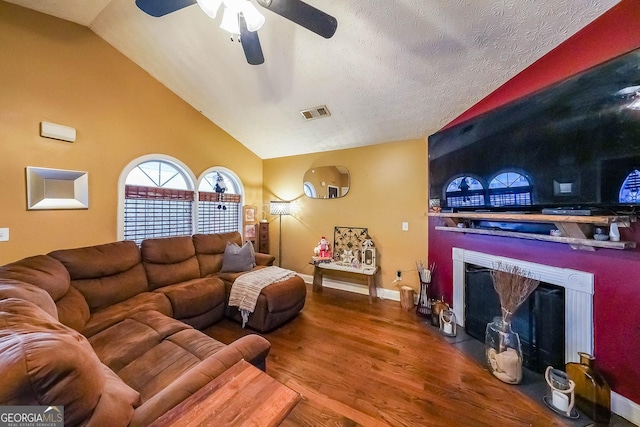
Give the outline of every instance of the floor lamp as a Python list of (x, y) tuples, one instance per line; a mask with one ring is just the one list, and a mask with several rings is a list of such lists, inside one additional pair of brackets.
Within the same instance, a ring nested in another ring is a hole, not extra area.
[(278, 257), (278, 265), (282, 267), (281, 256), (282, 252), (281, 247), (282, 215), (290, 215), (290, 202), (284, 201), (270, 201), (270, 215), (279, 215), (279, 235), (278, 250), (279, 248)]

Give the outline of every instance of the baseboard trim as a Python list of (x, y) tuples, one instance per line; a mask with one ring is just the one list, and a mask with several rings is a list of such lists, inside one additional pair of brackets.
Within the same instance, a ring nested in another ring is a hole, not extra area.
[[(364, 295), (368, 295), (368, 287), (365, 285), (360, 285), (356, 284), (332, 279), (324, 277), (322, 283), (324, 287), (351, 292)], [(391, 290), (384, 288), (377, 287), (376, 289), (378, 297), (382, 299), (386, 299), (396, 301), (400, 301), (400, 292), (395, 290)], [(299, 274), (307, 284), (313, 284), (313, 276), (304, 274)]]
[[(640, 405), (612, 391), (611, 396), (611, 408), (612, 412), (635, 424), (640, 426)], [(366, 285), (361, 285), (332, 279), (324, 277), (323, 280), (323, 287), (335, 289), (364, 295), (368, 295), (368, 289)], [(396, 301), (400, 301), (400, 292), (398, 291), (377, 287), (377, 295), (382, 299), (386, 299)], [(299, 274), (307, 284), (313, 284), (313, 276), (304, 274)]]
[(616, 414), (635, 424), (640, 426), (640, 405), (612, 391), (611, 396), (611, 410)]

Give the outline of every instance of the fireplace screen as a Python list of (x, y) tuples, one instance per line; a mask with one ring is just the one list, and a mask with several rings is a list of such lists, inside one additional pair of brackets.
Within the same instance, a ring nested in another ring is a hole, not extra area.
[[(538, 287), (521, 306), (513, 317), (512, 326), (513, 330), (519, 334), (522, 345), (524, 366), (535, 372), (542, 373), (550, 365), (559, 369), (564, 369), (565, 364), (564, 355), (565, 326), (564, 309), (564, 288), (542, 282)], [(484, 342), (486, 326), (496, 317), (502, 315), (498, 296), (494, 288), (489, 269), (466, 264), (465, 279), (465, 331), (471, 336)]]

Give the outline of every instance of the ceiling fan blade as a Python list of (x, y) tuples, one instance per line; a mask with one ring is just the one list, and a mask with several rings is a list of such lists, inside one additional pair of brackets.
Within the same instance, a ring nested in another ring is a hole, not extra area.
[(138, 8), (149, 15), (156, 17), (160, 17), (191, 5), (195, 4), (197, 0), (136, 0), (135, 2)]
[(247, 29), (246, 21), (243, 15), (239, 13), (239, 24), (241, 33), (240, 35), (240, 39), (247, 61), (250, 65), (258, 65), (264, 63), (264, 58), (259, 39), (257, 31), (252, 32)]
[(337, 27), (337, 21), (334, 17), (299, 0), (257, 0), (257, 3), (267, 9), (286, 18), (303, 27), (323, 37), (328, 39), (332, 37), (336, 31)]

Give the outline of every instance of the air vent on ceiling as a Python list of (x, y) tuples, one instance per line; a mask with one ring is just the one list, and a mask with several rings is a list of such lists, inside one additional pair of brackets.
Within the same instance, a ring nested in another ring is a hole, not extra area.
[(311, 120), (325, 117), (329, 117), (331, 114), (326, 106), (322, 104), (322, 106), (315, 107), (310, 109), (300, 111), (301, 115), (307, 120)]

